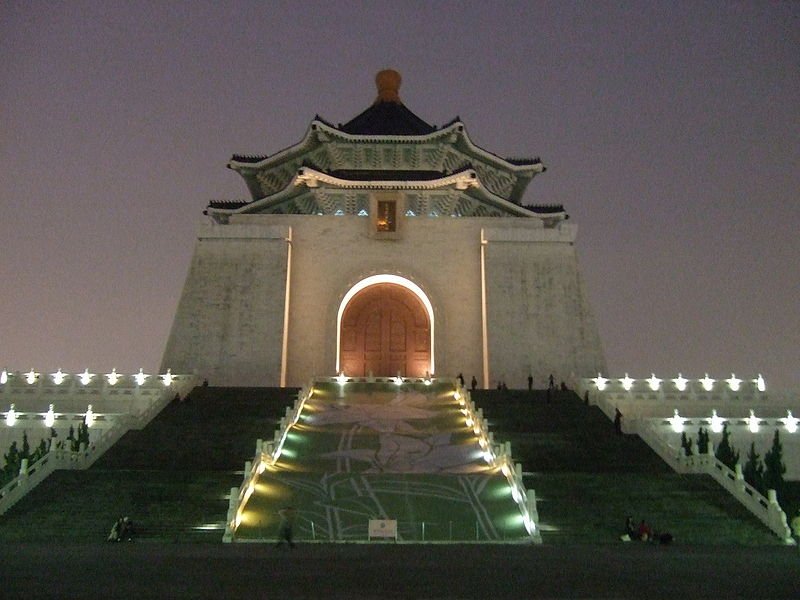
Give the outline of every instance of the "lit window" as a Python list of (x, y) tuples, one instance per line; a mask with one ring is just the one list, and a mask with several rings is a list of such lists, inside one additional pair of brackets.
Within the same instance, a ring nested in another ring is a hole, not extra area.
[(376, 226), (378, 232), (392, 232), (396, 231), (396, 201), (378, 201)]

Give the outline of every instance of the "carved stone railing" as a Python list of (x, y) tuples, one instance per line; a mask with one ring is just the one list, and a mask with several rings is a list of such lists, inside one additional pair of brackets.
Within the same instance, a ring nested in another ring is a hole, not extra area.
[(634, 425), (635, 432), (674, 470), (679, 473), (702, 474), (710, 475), (735, 498), (787, 544), (794, 544), (785, 512), (780, 508), (775, 490), (768, 490), (767, 498), (744, 480), (741, 466), (737, 463), (735, 471), (729, 468), (709, 452), (702, 454), (698, 452), (687, 456), (683, 448), (669, 445), (653, 428), (651, 423), (645, 420), (638, 420)]
[(124, 435), (130, 430), (143, 428), (173, 399), (176, 393), (183, 397), (197, 384), (197, 377), (190, 375), (175, 376), (171, 384), (162, 388), (157, 396), (151, 396), (151, 401), (141, 410), (133, 414), (124, 414), (106, 415), (113, 424), (88, 444), (82, 444), (79, 450), (53, 448), (33, 464), (28, 464), (27, 458), (21, 461), (19, 474), (0, 489), (0, 516), (9, 509), (56, 470), (87, 469)]

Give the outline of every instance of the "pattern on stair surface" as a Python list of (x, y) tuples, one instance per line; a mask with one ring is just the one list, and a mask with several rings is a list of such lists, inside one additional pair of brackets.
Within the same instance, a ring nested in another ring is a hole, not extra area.
[(288, 504), (297, 507), (299, 516), (296, 532), (299, 538), (337, 541), (366, 539), (369, 519), (397, 519), (399, 540), (440, 540), (497, 541), (530, 540), (504, 474), (486, 463), (476, 437), (466, 425), (451, 383), (436, 382), (432, 385), (380, 383), (316, 384), (296, 426), (291, 429), (277, 464), (261, 474), (246, 506), (236, 536), (238, 540), (275, 537), (278, 525), (277, 511)]

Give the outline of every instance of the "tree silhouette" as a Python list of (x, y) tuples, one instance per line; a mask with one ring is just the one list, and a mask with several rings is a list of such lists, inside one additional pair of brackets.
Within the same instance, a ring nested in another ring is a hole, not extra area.
[(709, 436), (707, 431), (701, 426), (698, 431), (698, 450), (699, 454), (707, 454), (709, 447)]
[(760, 461), (760, 457), (755, 450), (755, 443), (751, 441), (751, 447), (746, 460), (743, 470), (744, 480), (761, 493), (765, 494), (764, 481), (764, 466)]
[(730, 443), (730, 434), (728, 431), (727, 423), (723, 424), (722, 438), (716, 449), (715, 454), (716, 458), (725, 465), (732, 470), (735, 470), (735, 466), (739, 461), (739, 452), (734, 450)]
[(781, 443), (778, 429), (776, 429), (774, 435), (771, 449), (765, 455), (764, 461), (765, 469), (763, 479), (765, 489), (775, 489), (779, 499), (783, 496), (784, 480), (783, 476), (786, 471), (786, 467), (782, 458), (782, 443)]
[(681, 446), (684, 452), (684, 456), (690, 456), (693, 454), (692, 445), (692, 439), (687, 437), (685, 432), (682, 432), (681, 437)]

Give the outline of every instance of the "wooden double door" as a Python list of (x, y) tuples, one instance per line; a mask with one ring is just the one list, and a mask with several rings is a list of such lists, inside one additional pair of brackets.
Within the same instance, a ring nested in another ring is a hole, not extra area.
[(341, 348), (340, 365), (347, 376), (388, 376), (398, 374), (410, 377), (421, 377), (430, 371), (431, 353), (431, 326), (427, 311), (419, 298), (413, 292), (400, 285), (384, 283), (367, 287), (353, 297), (346, 307), (341, 321)]

